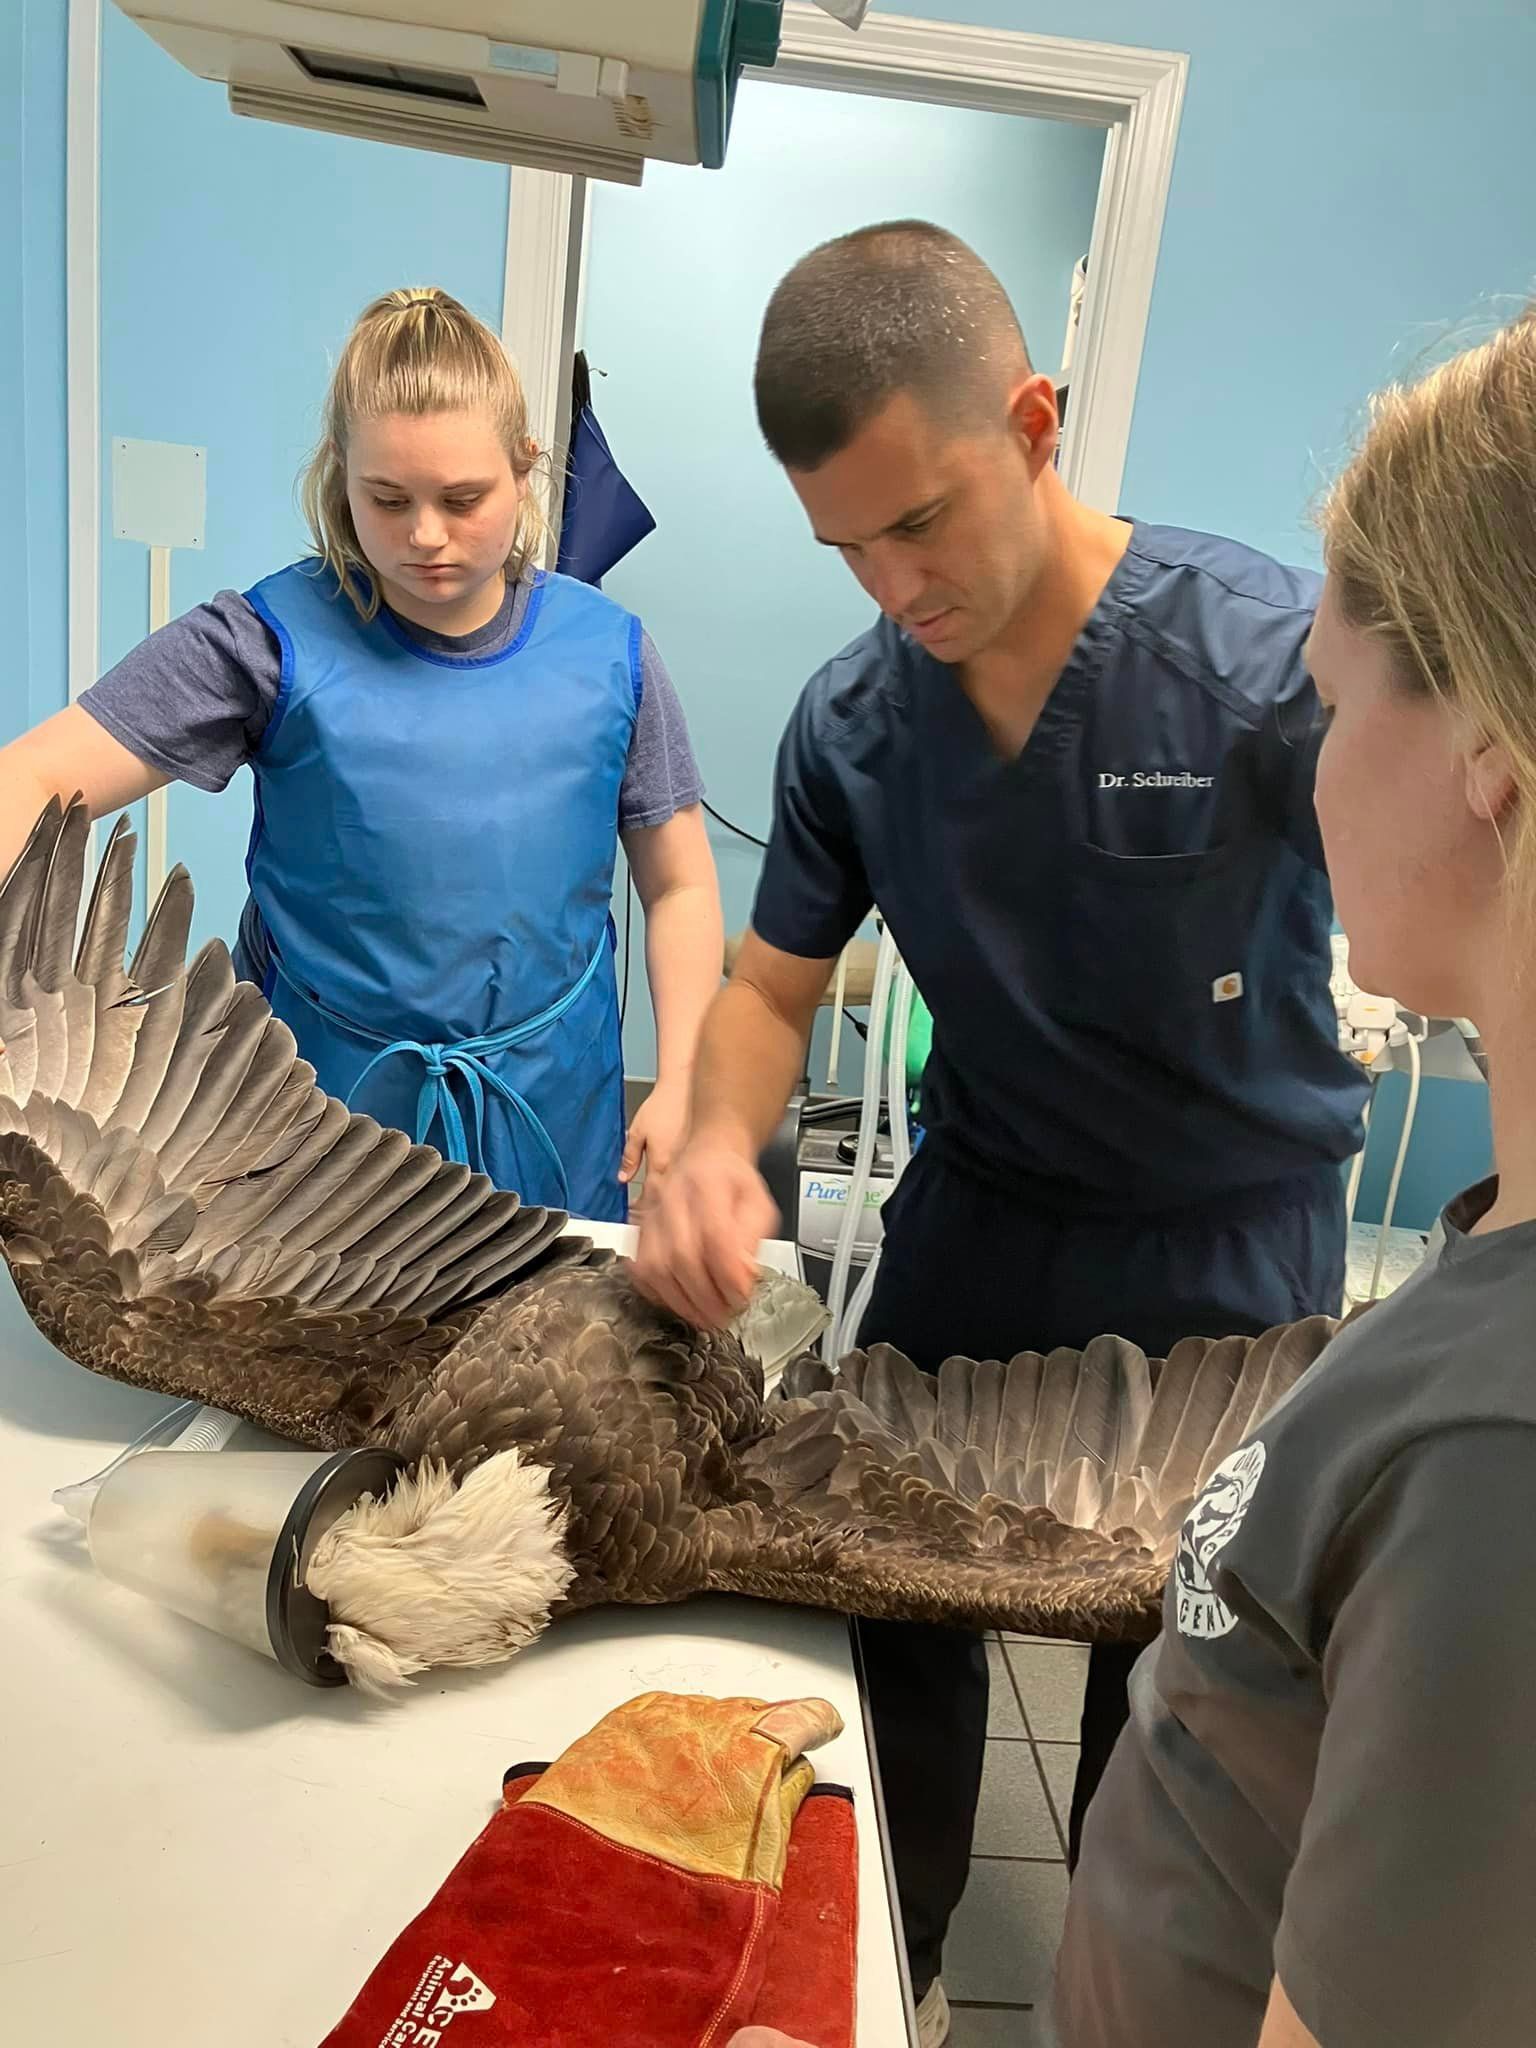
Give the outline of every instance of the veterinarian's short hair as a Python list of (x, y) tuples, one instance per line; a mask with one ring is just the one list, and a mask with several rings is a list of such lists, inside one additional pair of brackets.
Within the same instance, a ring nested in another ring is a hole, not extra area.
[(825, 243), (798, 262), (774, 291), (763, 322), (755, 373), (757, 417), (770, 451), (788, 468), (812, 472), (844, 447), (898, 393), (909, 392), (940, 418), (959, 427), (1001, 417), (1009, 386), (1032, 367), (1017, 316), (998, 278), (966, 243), (946, 230), (920, 220), (874, 225)]

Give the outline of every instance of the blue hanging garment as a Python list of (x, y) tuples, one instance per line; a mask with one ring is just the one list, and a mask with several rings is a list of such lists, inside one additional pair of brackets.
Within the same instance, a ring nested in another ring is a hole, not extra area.
[(578, 352), (573, 373), (572, 420), (557, 571), (594, 586), (656, 527), (656, 520), (619, 469), (590, 404), (590, 379), (584, 355)]
[(439, 657), (414, 642), (386, 610), (368, 624), (312, 562), (285, 569), (247, 594), (283, 649), (282, 693), (254, 758), (256, 814), (247, 870), (269, 957), (265, 991), (328, 1092), (538, 1202), (594, 1219), (623, 1220), (627, 1204), (617, 1180), (624, 1135), (622, 1060), (609, 909), (619, 797), (640, 695), (640, 622), (578, 581), (541, 576), (516, 639), (499, 653), (479, 659)]

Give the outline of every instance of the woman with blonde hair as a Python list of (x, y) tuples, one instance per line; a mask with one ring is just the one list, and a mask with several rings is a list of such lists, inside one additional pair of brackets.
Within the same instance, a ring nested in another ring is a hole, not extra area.
[[(177, 779), (220, 791), (243, 762), (253, 768), (256, 802), (236, 971), (261, 985), (328, 1091), (538, 1201), (598, 1219), (621, 1218), (634, 1171), (663, 1172), (681, 1135), (697, 1028), (721, 973), (721, 915), (697, 772), (673, 686), (640, 622), (593, 588), (537, 568), (540, 514), (529, 484), (538, 459), (519, 376), (493, 333), (442, 290), (392, 291), (364, 311), (334, 368), (320, 441), (302, 484), (314, 553), (239, 594), (225, 591), (151, 637), (69, 708), (0, 752), (0, 874), (49, 796), (81, 790), (99, 815)], [(642, 901), (658, 1037), (658, 1083), (626, 1139), (610, 893), (620, 838)]]
[(1315, 796), (1340, 918), (1360, 980), (1424, 1014), (1473, 1017), (1489, 1050), (1497, 1176), (1450, 1204), (1440, 1250), (1391, 1299), (1352, 1322), (1215, 1478), (1187, 1523), (1166, 1600), (1163, 1634), (1134, 1672), (1131, 1718), (1090, 1812), (1057, 1976), (1060, 2048), (1473, 2048), (1536, 2039), (1536, 1770), (1530, 1706), (1536, 1664), (1536, 754), (1536, 310), (1415, 384), (1379, 398), (1365, 444), (1332, 493), (1324, 520), (1327, 581), (1310, 642), (1310, 665), (1329, 717)]

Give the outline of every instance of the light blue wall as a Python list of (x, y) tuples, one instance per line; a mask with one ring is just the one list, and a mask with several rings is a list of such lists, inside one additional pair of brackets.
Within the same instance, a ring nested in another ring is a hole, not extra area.
[(0, 8), (0, 464), (7, 482), (0, 511), (0, 548), (10, 569), (10, 642), (0, 685), (0, 742), (61, 707), (67, 697), (65, 395), (63, 368), (65, 312), (64, 143), (66, 16), (63, 0), (11, 0)]
[(1286, 558), (1316, 558), (1306, 509), (1354, 433), (1365, 395), (1470, 316), (1526, 296), (1536, 276), (1536, 226), (1529, 200), (1536, 174), (1536, 128), (1529, 95), (1536, 72), (1536, 17), (1524, 0), (1472, 0), (1451, 10), (1420, 0), (1309, 0), (1258, 9), (1198, 0), (1041, 0), (926, 0), (899, 11), (1052, 34), (1185, 50), (1192, 60), (1123, 496), (1126, 510), (1234, 534)]
[[(595, 368), (594, 405), (621, 464), (657, 517), (658, 529), (605, 580), (605, 589), (643, 616), (678, 684), (712, 805), (754, 833), (766, 832), (774, 747), (804, 679), (869, 622), (873, 610), (841, 561), (812, 544), (796, 498), (763, 447), (752, 408), (751, 371), (763, 309), (777, 279), (817, 241), (872, 220), (915, 214), (944, 221), (977, 245), (1007, 283), (1041, 366), (1057, 367), (1065, 333), (1072, 265), (1088, 251), (1102, 161), (1102, 129), (845, 96), (748, 80), (741, 89), (725, 169), (709, 176), (653, 165), (641, 190), (594, 188), (583, 343)], [(759, 860), (751, 846), (712, 826), (729, 930), (747, 921)], [(626, 1043), (630, 1072), (654, 1073), (654, 1028), (636, 948)]]
[[(319, 408), (331, 364), (358, 311), (376, 293), (407, 283), (440, 283), (499, 327), (508, 184), (505, 168), (234, 117), (223, 88), (187, 74), (112, 5), (104, 9), (102, 183), (103, 664), (111, 664), (142, 638), (148, 627), (147, 550), (112, 538), (110, 445), (114, 436), (193, 444), (208, 448), (207, 546), (173, 556), (172, 613), (180, 613), (225, 587), (242, 588), (301, 553), (305, 534), (294, 496), (294, 477), (318, 430)], [(250, 822), (249, 775), (217, 799), (179, 785), (170, 792), (170, 852), (193, 870), (199, 893), (195, 938), (232, 935), (244, 894), (242, 863)]]
[[(1490, 1171), (1491, 1161), (1487, 1089), (1481, 1082), (1431, 1078), (1423, 1082), (1404, 1174), (1392, 1224), (1426, 1231), (1449, 1198)], [(1378, 1222), (1382, 1217), (1408, 1100), (1408, 1081), (1404, 1074), (1392, 1071), (1377, 1084), (1365, 1167), (1362, 1173), (1356, 1212), (1361, 1222)]]

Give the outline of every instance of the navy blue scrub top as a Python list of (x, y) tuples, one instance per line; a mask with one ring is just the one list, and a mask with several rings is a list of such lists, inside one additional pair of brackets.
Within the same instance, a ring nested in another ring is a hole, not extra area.
[(1203, 1207), (1344, 1160), (1358, 1147), (1366, 1081), (1338, 1048), (1329, 981), (1332, 905), (1311, 798), (1322, 717), (1302, 658), (1320, 580), (1219, 537), (1139, 524), (1020, 755), (1003, 759), (955, 675), (883, 618), (807, 684), (779, 749), (773, 826), (752, 921), (767, 943), (802, 958), (834, 957), (878, 902), (935, 1022), (923, 1098), (928, 1141), (959, 1168), (1069, 1212), (1137, 1215)]

